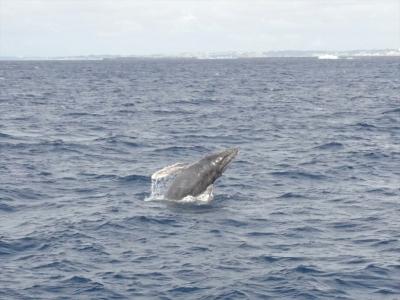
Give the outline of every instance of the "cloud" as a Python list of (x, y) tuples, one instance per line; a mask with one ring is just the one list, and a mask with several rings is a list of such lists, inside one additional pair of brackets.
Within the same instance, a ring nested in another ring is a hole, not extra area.
[(288, 49), (306, 50), (311, 49), (321, 50), (325, 49), (396, 48), (400, 48), (400, 0), (371, 1), (347, 0), (325, 1), (318, 0), (253, 1), (219, 1), (201, 0), (173, 1), (161, 0), (157, 1), (101, 0), (0, 0), (0, 55), (37, 55), (42, 56), (91, 54), (129, 54), (174, 53), (189, 51), (220, 51), (233, 50), (252, 51)]

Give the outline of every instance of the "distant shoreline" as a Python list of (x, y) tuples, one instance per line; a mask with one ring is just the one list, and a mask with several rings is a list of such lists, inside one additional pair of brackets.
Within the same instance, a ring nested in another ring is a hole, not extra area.
[(384, 49), (380, 50), (362, 50), (340, 51), (293, 51), (295, 50), (279, 51), (249, 52), (225, 51), (227, 52), (186, 52), (178, 54), (173, 54), (131, 55), (88, 55), (66, 56), (59, 56), (39, 57), (31, 56), (27, 57), (15, 56), (0, 56), (0, 61), (24, 61), (28, 60), (41, 61), (65, 61), (114, 60), (169, 59), (194, 59), (201, 60), (224, 59), (242, 59), (265, 58), (311, 58), (332, 57), (336, 57), (340, 59), (371, 57), (400, 57), (400, 49)]
[[(281, 59), (302, 59), (323, 60), (327, 59), (320, 59), (317, 57), (309, 57), (291, 56), (293, 57), (288, 56), (286, 57), (249, 57), (227, 58), (197, 58), (175, 57), (162, 57), (156, 58), (142, 57), (138, 57), (130, 58), (132, 57), (109, 58), (90, 59), (80, 58), (70, 58), (66, 59), (50, 58), (12, 58), (8, 59), (0, 58), (0, 62), (22, 62), (41, 61), (64, 62), (89, 61), (103, 61), (107, 62), (116, 61), (139, 61), (148, 60), (146, 61), (168, 60), (172, 61), (175, 60), (198, 61), (203, 61), (240, 60)], [(350, 56), (346, 57), (339, 57), (335, 60), (356, 60), (376, 58), (377, 59), (400, 59), (400, 56), (363, 56), (353, 57)]]

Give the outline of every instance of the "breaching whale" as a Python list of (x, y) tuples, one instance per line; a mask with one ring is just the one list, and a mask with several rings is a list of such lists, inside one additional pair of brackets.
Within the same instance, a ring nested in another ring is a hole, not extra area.
[(238, 148), (233, 148), (209, 155), (194, 163), (185, 168), (181, 169), (179, 173), (172, 182), (167, 191), (164, 197), (170, 200), (180, 200), (187, 196), (191, 196), (195, 197), (201, 194), (211, 187), (215, 180), (221, 176), (231, 161), (235, 158), (238, 153)]

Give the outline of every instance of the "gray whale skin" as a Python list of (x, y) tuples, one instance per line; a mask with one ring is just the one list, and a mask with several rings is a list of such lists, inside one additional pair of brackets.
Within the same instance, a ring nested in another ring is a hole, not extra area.
[(172, 200), (180, 200), (187, 196), (197, 196), (204, 192), (217, 178), (219, 178), (226, 169), (230, 162), (235, 158), (238, 153), (238, 148), (230, 148), (217, 153), (209, 155), (183, 169), (172, 182), (165, 195), (166, 198)]

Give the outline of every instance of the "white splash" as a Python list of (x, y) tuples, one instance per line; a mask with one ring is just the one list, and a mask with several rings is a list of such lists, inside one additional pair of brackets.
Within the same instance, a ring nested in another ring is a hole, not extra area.
[[(181, 163), (178, 163), (165, 167), (151, 175), (151, 195), (144, 201), (172, 201), (164, 197), (170, 185), (175, 178), (181, 171), (189, 166), (189, 165)], [(193, 196), (189, 195), (180, 200), (173, 200), (176, 203), (189, 203), (199, 205), (209, 204), (213, 199), (213, 186), (211, 183), (203, 193), (197, 196)]]
[(151, 175), (151, 193), (150, 197), (145, 199), (146, 201), (157, 200), (164, 200), (164, 195), (173, 179), (178, 175), (181, 170), (187, 167), (187, 165), (182, 163), (178, 163), (165, 167)]
[(213, 186), (211, 183), (203, 193), (197, 196), (187, 196), (180, 200), (175, 202), (182, 203), (190, 203), (200, 205), (208, 204), (213, 200), (214, 196), (213, 190), (214, 190)]

